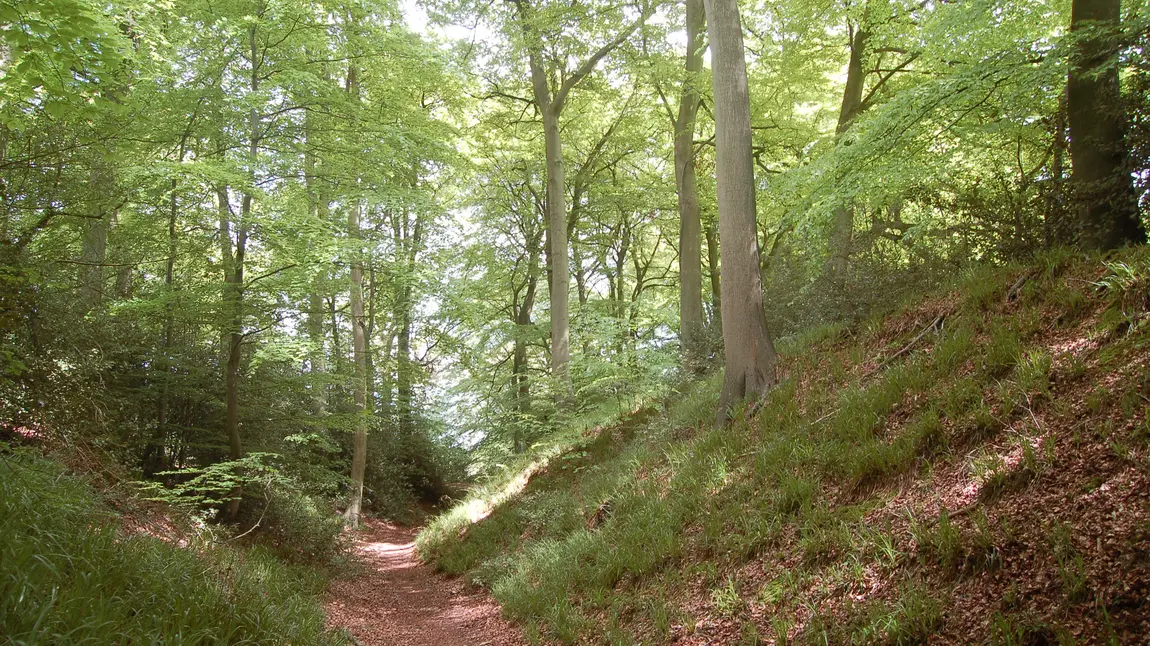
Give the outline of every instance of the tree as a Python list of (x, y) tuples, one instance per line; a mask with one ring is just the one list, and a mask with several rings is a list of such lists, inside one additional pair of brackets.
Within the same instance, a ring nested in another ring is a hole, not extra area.
[(1067, 82), (1067, 102), (1072, 169), (1072, 183), (1076, 192), (1080, 243), (1087, 248), (1104, 250), (1146, 242), (1146, 232), (1140, 220), (1130, 172), (1126, 164), (1128, 149), (1125, 141), (1118, 72), (1114, 59), (1117, 54), (1112, 40), (1121, 15), (1121, 0), (1074, 0), (1072, 4), (1071, 31), (1075, 47)]
[(716, 170), (720, 225), (719, 242), (722, 252), (722, 328), (726, 363), (718, 415), (720, 424), (728, 419), (732, 407), (747, 396), (761, 397), (774, 385), (776, 354), (766, 321), (760, 270), (749, 93), (741, 24), (736, 0), (706, 0), (707, 23), (711, 41), (716, 133)]
[(539, 30), (539, 18), (532, 4), (526, 0), (513, 0), (527, 51), (534, 102), (540, 112), (544, 134), (547, 175), (546, 198), (551, 268), (550, 298), (551, 302), (551, 359), (552, 375), (559, 383), (561, 389), (560, 398), (569, 401), (574, 395), (569, 368), (570, 354), (569, 292), (570, 274), (568, 254), (566, 191), (563, 158), (563, 145), (560, 130), (560, 119), (571, 91), (587, 77), (605, 57), (627, 40), (647, 20), (649, 9), (645, 8), (639, 17), (621, 30), (616, 37), (597, 49), (570, 73), (566, 73), (566, 58), (562, 65), (550, 63), (544, 54), (544, 43)]
[(686, 0), (685, 27), (687, 39), (683, 78), (681, 82), (680, 99), (677, 113), (672, 113), (668, 104), (667, 109), (674, 131), (674, 161), (678, 211), (680, 220), (679, 239), (680, 299), (680, 339), (685, 365), (691, 366), (694, 362), (703, 329), (701, 237), (700, 210), (695, 163), (695, 145), (694, 141), (696, 118), (701, 100), (698, 83), (703, 66), (703, 41), (702, 34), (705, 21), (703, 0)]

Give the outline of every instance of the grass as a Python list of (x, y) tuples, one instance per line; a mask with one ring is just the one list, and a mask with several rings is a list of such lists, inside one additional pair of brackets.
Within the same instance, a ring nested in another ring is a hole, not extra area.
[(326, 585), (325, 579), (309, 570), (285, 566), (265, 551), (221, 547), (183, 548), (146, 535), (124, 536), (93, 490), (49, 461), (26, 452), (0, 454), (0, 618), (6, 639), (19, 644), (292, 644), (342, 644), (342, 638), (325, 630), (323, 611), (316, 599)]
[[(1036, 421), (1054, 398), (1055, 360), (1038, 335), (1051, 320), (1078, 321), (1105, 296), (1071, 286), (1059, 277), (1076, 269), (1072, 261), (1053, 254), (1038, 260), (1013, 300), (1006, 296), (1022, 275), (1019, 267), (979, 270), (960, 289), (945, 326), (872, 375), (877, 346), (888, 357), (916, 336), (924, 324), (903, 314), (902, 333), (893, 340), (879, 321), (856, 330), (831, 325), (778, 343), (786, 373), (752, 421), (739, 418), (723, 429), (712, 428), (721, 374), (686, 386), (660, 409), (651, 409), (594, 438), (570, 435), (541, 448), (520, 466), (484, 486), (457, 510), (433, 523), (418, 539), (421, 555), (443, 570), (465, 574), (489, 587), (506, 612), (540, 639), (572, 643), (664, 643), (674, 623), (684, 630), (703, 619), (680, 608), (686, 589), (704, 597), (708, 613), (734, 623), (740, 643), (780, 642), (795, 637), (809, 643), (921, 644), (939, 624), (948, 596), (937, 584), (1002, 568), (1010, 554), (1011, 531), (978, 508), (960, 521), (947, 516), (910, 523), (913, 547), (898, 532), (868, 525), (868, 516), (901, 482), (926, 475), (938, 464), (971, 465), (984, 503), (1023, 489), (1046, 470)], [(893, 599), (856, 604), (824, 615), (829, 600), (875, 575), (904, 577)], [(740, 568), (757, 560), (773, 564), (767, 581), (748, 586)], [(1075, 557), (1067, 550), (1061, 562), (1068, 596), (1078, 600)], [(1009, 469), (1001, 456), (1003, 444), (1022, 455)], [(612, 509), (606, 522), (589, 522), (606, 501)], [(1072, 369), (1075, 380), (1087, 372), (1086, 362)], [(775, 617), (757, 627), (748, 616)]]

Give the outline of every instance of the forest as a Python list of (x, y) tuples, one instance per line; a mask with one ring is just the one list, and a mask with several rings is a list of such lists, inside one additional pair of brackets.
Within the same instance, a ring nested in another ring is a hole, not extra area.
[(1138, 644), (1150, 634), (1150, 32), (1150, 3), (1125, 0), (0, 0), (0, 644), (921, 644)]

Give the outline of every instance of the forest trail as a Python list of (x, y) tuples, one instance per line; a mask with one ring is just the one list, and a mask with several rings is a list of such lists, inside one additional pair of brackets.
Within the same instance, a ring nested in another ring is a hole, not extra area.
[(467, 590), (462, 580), (446, 578), (420, 562), (416, 555), (414, 542), (418, 529), (400, 527), (378, 520), (366, 519), (362, 530), (357, 533), (355, 551), (365, 570), (351, 578), (332, 582), (326, 601), (329, 626), (346, 629), (364, 646), (519, 646), (526, 643), (518, 631), (500, 616), (499, 606), (484, 593)]

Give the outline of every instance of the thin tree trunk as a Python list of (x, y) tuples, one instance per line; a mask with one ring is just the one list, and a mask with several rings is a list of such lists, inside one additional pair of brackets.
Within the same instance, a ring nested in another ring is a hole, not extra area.
[[(234, 250), (228, 274), (225, 278), (230, 314), (225, 383), (225, 431), (228, 437), (231, 461), (238, 460), (243, 456), (239, 425), (239, 376), (244, 336), (242, 326), (244, 290), (245, 255), (254, 199), (255, 174), (260, 136), (260, 113), (253, 105), (249, 114), (249, 140), (248, 150), (249, 186), (243, 194)], [(253, 24), (249, 29), (249, 58), (251, 63), (250, 90), (253, 95), (259, 91), (260, 69), (256, 36), (258, 28)], [(239, 511), (241, 490), (237, 487), (224, 509), (224, 518), (234, 519)], [(229, 213), (225, 187), (223, 210)], [(230, 234), (226, 246), (231, 247)]]
[(1076, 48), (1068, 76), (1068, 111), (1070, 134), (1070, 148), (1081, 245), (1089, 249), (1105, 250), (1146, 242), (1146, 232), (1138, 215), (1137, 200), (1130, 174), (1125, 168), (1128, 150), (1125, 138), (1117, 62), (1111, 59), (1117, 54), (1107, 35), (1098, 31), (1118, 29), (1121, 12), (1121, 0), (1073, 0), (1072, 5), (1071, 34), (1077, 37)]
[[(526, 241), (528, 262), (523, 301), (515, 310), (514, 322), (516, 326), (512, 374), (512, 385), (515, 390), (516, 410), (520, 416), (528, 415), (530, 408), (530, 382), (526, 373), (528, 364), (526, 336), (532, 324), (532, 312), (536, 298), (538, 282), (540, 275), (540, 243), (543, 232), (538, 232), (533, 235), (529, 235)], [(525, 443), (519, 433), (517, 423), (513, 443), (513, 451), (519, 453), (525, 450)]]
[[(178, 210), (177, 190), (178, 182), (173, 178), (170, 189), (170, 206), (168, 222), (168, 254), (165, 270), (165, 291), (164, 322), (161, 337), (161, 349), (157, 364), (157, 371), (161, 376), (160, 393), (157, 405), (157, 419), (156, 430), (145, 449), (143, 463), (143, 473), (145, 478), (150, 478), (156, 473), (170, 467), (166, 455), (166, 441), (169, 412), (170, 386), (170, 355), (173, 342), (174, 320), (174, 270), (177, 247), (176, 237)], [(184, 156), (181, 150), (180, 162)]]
[(599, 48), (568, 76), (561, 80), (553, 95), (544, 61), (542, 43), (535, 32), (532, 23), (534, 18), (528, 0), (512, 0), (518, 10), (520, 25), (526, 41), (534, 102), (538, 108), (543, 120), (547, 177), (546, 193), (550, 255), (551, 343), (551, 370), (559, 388), (558, 398), (561, 405), (570, 406), (575, 398), (569, 369), (570, 353), (569, 296), (570, 271), (567, 250), (567, 226), (563, 154), (559, 120), (570, 92), (597, 67), (599, 62), (620, 45), (644, 23), (649, 14), (645, 9), (639, 19), (622, 29), (615, 39)]
[(106, 260), (108, 235), (111, 227), (112, 212), (106, 198), (113, 192), (113, 176), (111, 168), (102, 160), (96, 162), (89, 174), (89, 198), (92, 202), (82, 242), (81, 261), (79, 272), (79, 281), (81, 289), (81, 305), (85, 313), (98, 308), (103, 301), (105, 286), (104, 264)]
[(705, 20), (703, 0), (686, 0), (686, 20), (687, 46), (684, 77), (675, 127), (674, 148), (675, 169), (680, 223), (679, 247), (680, 287), (680, 334), (684, 365), (689, 368), (697, 366), (698, 346), (703, 327), (701, 251), (700, 247), (701, 227), (694, 150), (694, 134), (699, 103), (698, 78), (703, 67), (702, 34)]
[(1069, 220), (1067, 209), (1065, 189), (1066, 179), (1066, 158), (1068, 138), (1067, 107), (1067, 98), (1065, 89), (1059, 98), (1058, 107), (1053, 126), (1050, 178), (1050, 186), (1046, 194), (1045, 233), (1046, 246), (1069, 245), (1074, 243), (1074, 223)]
[(716, 228), (713, 223), (709, 223), (704, 229), (708, 260), (709, 279), (711, 294), (712, 319), (711, 326), (721, 322), (721, 279), (720, 254)]
[[(363, 247), (359, 243), (361, 236), (361, 199), (356, 195), (349, 210), (348, 221), (348, 237), (356, 246), (353, 252), (351, 270), (350, 302), (353, 337), (353, 351), (354, 373), (353, 396), (356, 419), (351, 470), (351, 497), (345, 513), (345, 521), (348, 526), (354, 528), (358, 526), (362, 506), (367, 445), (367, 350), (363, 291), (364, 279)], [(347, 81), (347, 92), (353, 99), (358, 99), (357, 69), (353, 66), (349, 69)]]
[(732, 407), (747, 396), (762, 397), (775, 382), (774, 370), (776, 355), (765, 317), (758, 245), (749, 95), (740, 19), (736, 0), (706, 0), (706, 14), (711, 41), (716, 133), (716, 170), (721, 243), (723, 251), (722, 302), (722, 322), (726, 364), (718, 417), (719, 424), (727, 422)]

